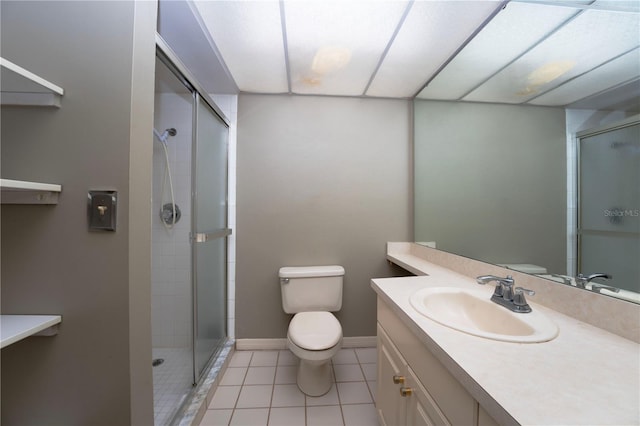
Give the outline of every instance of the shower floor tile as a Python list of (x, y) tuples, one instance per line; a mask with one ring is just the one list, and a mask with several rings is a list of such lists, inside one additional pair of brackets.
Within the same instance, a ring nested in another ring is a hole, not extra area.
[(153, 368), (154, 400), (154, 425), (159, 426), (168, 425), (180, 406), (182, 402), (192, 388), (193, 377), (191, 349), (187, 348), (153, 348), (153, 359), (162, 359), (165, 361)]

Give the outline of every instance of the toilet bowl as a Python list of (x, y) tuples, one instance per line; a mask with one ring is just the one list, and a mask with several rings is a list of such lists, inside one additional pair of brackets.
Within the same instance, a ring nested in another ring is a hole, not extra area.
[(340, 324), (332, 313), (319, 311), (321, 312), (304, 312), (296, 314), (290, 323), (287, 336), (287, 344), (292, 353), (299, 359), (297, 378), (298, 387), (306, 394), (310, 396), (321, 396), (330, 390), (332, 383), (331, 365), (330, 360), (340, 350), (342, 342), (342, 330)]
[(329, 391), (333, 382), (330, 360), (341, 349), (342, 339), (342, 329), (338, 319), (330, 312), (340, 310), (342, 301), (342, 285), (344, 270), (341, 266), (323, 266), (319, 267), (282, 267), (279, 271), (284, 312), (295, 314), (289, 324), (287, 335), (287, 346), (299, 360), (297, 375), (297, 384), (301, 391), (310, 396), (321, 396)]

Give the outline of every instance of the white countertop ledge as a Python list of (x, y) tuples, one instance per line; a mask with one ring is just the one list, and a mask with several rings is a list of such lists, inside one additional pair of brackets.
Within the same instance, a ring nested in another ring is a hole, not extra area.
[(27, 337), (43, 332), (42, 335), (52, 335), (57, 334), (57, 329), (47, 330), (62, 322), (62, 317), (58, 315), (0, 315), (0, 338), (1, 342), (0, 349), (19, 341)]
[[(560, 332), (554, 340), (542, 343), (519, 343), (495, 341), (463, 333), (444, 326), (420, 314), (411, 305), (408, 298), (421, 288), (446, 286), (486, 290), (489, 300), (494, 286), (479, 286), (473, 279), (421, 259), (418, 271), (429, 276), (372, 279), (372, 286), (378, 295), (484, 408), (491, 415), (501, 423), (518, 423), (524, 425), (631, 425), (640, 423), (640, 345), (631, 341), (529, 301), (532, 309), (541, 311), (558, 325)], [(405, 260), (413, 264), (417, 259), (402, 259), (406, 255), (396, 253), (394, 261)]]

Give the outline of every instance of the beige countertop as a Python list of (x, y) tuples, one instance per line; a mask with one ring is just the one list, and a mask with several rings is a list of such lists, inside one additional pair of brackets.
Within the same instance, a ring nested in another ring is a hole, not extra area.
[(530, 301), (531, 308), (543, 312), (559, 326), (559, 334), (554, 340), (543, 343), (516, 343), (496, 341), (470, 335), (443, 326), (421, 315), (410, 305), (409, 297), (421, 288), (446, 286), (484, 290), (489, 300), (493, 290), (493, 285), (480, 286), (471, 278), (422, 260), (419, 269), (412, 269), (414, 273), (429, 273), (425, 276), (374, 279), (371, 286), (396, 314), (496, 420), (508, 423), (510, 418), (523, 425), (640, 425), (640, 346), (636, 343)]

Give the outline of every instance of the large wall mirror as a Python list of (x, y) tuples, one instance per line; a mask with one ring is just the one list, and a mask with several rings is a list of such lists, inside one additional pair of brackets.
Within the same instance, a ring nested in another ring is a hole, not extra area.
[[(637, 4), (598, 1), (582, 6), (578, 2), (538, 3), (509, 3), (418, 95), (414, 101), (415, 242), (435, 242), (438, 249), (536, 274), (555, 281), (640, 303), (640, 121), (640, 16)], [(544, 29), (530, 22), (544, 22)], [(611, 277), (592, 277), (597, 272)]]

